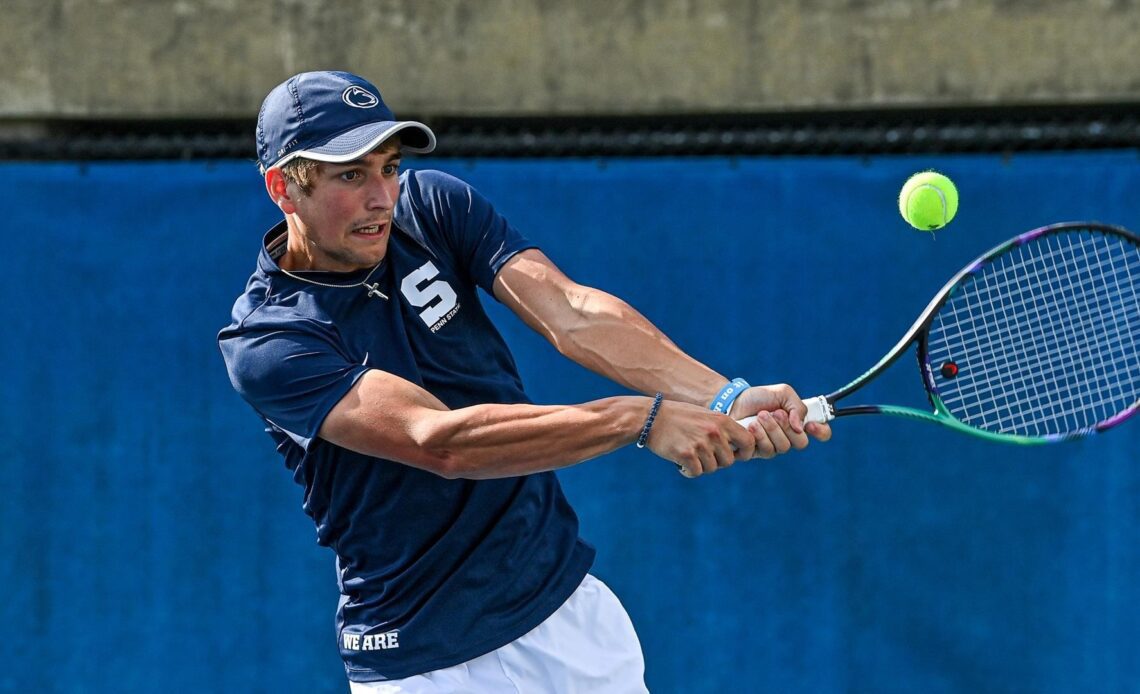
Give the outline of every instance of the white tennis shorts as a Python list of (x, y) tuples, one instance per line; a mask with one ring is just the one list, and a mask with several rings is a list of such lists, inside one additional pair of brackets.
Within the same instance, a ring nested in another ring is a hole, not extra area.
[(613, 592), (603, 582), (588, 574), (567, 601), (539, 626), (505, 646), (461, 664), (399, 680), (365, 683), (349, 682), (352, 694), (518, 693), (569, 694), (647, 694), (644, 678), (644, 662), (640, 644), (629, 617)]

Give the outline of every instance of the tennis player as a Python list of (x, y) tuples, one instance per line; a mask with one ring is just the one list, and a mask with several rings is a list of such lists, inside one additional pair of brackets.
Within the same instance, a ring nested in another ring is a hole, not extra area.
[[(595, 550), (578, 537), (578, 522), (552, 471), (637, 443), (696, 478), (753, 457), (768, 458), (831, 436), (827, 425), (803, 425), (805, 405), (787, 385), (749, 387), (742, 379), (731, 380), (690, 358), (630, 306), (609, 294), (574, 283), (469, 185), (440, 171), (401, 169), (401, 151), (431, 152), (437, 140), (420, 122), (397, 121), (372, 83), (344, 72), (312, 72), (293, 76), (270, 92), (259, 113), (255, 139), (266, 190), (285, 218), (265, 234), (256, 267), (218, 340), (233, 386), (260, 415), (304, 494), (303, 509), (316, 522), (318, 542), (336, 551), (340, 593), (337, 642), (353, 692), (645, 692), (642, 651), (629, 619), (613, 592), (589, 573)], [(576, 405), (538, 406), (529, 403), (509, 349), (480, 306), (478, 287), (503, 303), (567, 357), (645, 396), (616, 396)], [(760, 413), (747, 430), (732, 419)]]

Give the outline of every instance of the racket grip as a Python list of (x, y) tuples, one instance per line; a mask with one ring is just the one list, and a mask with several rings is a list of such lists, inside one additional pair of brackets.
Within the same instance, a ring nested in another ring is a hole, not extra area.
[[(805, 424), (811, 422), (815, 422), (824, 423), (834, 419), (831, 407), (828, 403), (825, 396), (819, 396), (810, 398), (803, 401), (807, 408), (807, 413), (804, 420)], [(756, 416), (750, 416), (736, 421), (743, 426), (747, 427), (756, 420)]]
[(805, 424), (811, 422), (825, 423), (831, 421), (834, 417), (831, 406), (828, 402), (825, 396), (821, 395), (803, 400), (808, 409), (805, 418)]

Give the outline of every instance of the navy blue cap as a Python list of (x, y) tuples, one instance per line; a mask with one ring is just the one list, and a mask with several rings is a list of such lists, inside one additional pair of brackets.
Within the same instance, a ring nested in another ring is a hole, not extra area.
[(263, 171), (298, 157), (327, 162), (345, 162), (361, 157), (399, 131), (402, 147), (415, 152), (430, 153), (436, 146), (435, 134), (426, 126), (416, 121), (398, 121), (381, 99), (379, 90), (367, 80), (347, 72), (322, 71), (297, 74), (273, 89), (264, 100), (259, 113), (256, 132), (258, 158)]

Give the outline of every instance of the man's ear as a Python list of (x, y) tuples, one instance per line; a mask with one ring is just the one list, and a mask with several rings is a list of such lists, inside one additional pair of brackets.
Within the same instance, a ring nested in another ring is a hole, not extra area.
[(267, 192), (270, 198), (286, 215), (296, 213), (295, 201), (290, 192), (289, 182), (279, 168), (271, 168), (265, 172), (265, 184)]

